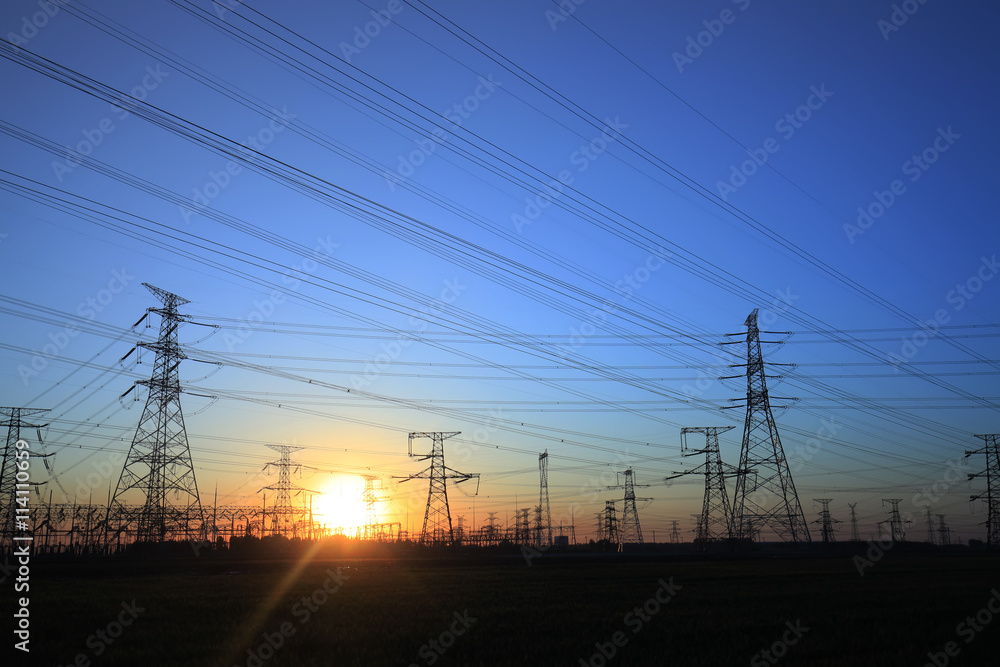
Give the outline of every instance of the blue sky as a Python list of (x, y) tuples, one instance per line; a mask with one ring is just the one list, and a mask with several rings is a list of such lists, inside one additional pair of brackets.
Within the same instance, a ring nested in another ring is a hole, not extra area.
[[(115, 366), (137, 337), (124, 331), (155, 303), (143, 281), (189, 298), (185, 313), (220, 330), (184, 327), (189, 356), (225, 364), (184, 363), (181, 378), (194, 394), (183, 399), (203, 501), (218, 489), (220, 502), (256, 504), (269, 442), (303, 445), (304, 487), (320, 490), (342, 472), (376, 474), (385, 480), (384, 517), (419, 527), (426, 486), (390, 480), (422, 469), (406, 456), (406, 431), (463, 431), (447, 452), (450, 466), (483, 475), (477, 499), (453, 490), (452, 513), (476, 522), (537, 503), (537, 453), (549, 449), (553, 515), (588, 536), (616, 470), (632, 465), (651, 500), (639, 510), (644, 529), (664, 537), (675, 519), (687, 530), (702, 498), (700, 480), (661, 481), (695, 462), (679, 456), (680, 427), (737, 424), (721, 441), (724, 461), (738, 463), (743, 411), (718, 407), (746, 392), (737, 375), (741, 346), (718, 346), (756, 307), (782, 344), (766, 347), (766, 360), (799, 365), (771, 384), (773, 396), (801, 399), (776, 414), (806, 516), (816, 519), (815, 497), (833, 498), (832, 515), (845, 521), (855, 501), (864, 537), (885, 517), (881, 498), (902, 498), (922, 539), (923, 491), (939, 485), (931, 506), (965, 539), (983, 536), (984, 507), (967, 501), (986, 483), (963, 481), (985, 461), (963, 459), (978, 433), (997, 433), (997, 234), (990, 186), (997, 176), (997, 96), (986, 75), (996, 67), (997, 10), (986, 3), (925, 2), (903, 20), (890, 3), (847, 2), (822, 7), (789, 2), (563, 3), (524, 1), (488, 6), (455, 2), (215, 5), (197, 2), (4, 3), (0, 32), (21, 49), (4, 49), (0, 168), (11, 185), (0, 191), (0, 253), (7, 266), (3, 295), (33, 305), (4, 303), (3, 404), (51, 407), (47, 446), (54, 456), (53, 499), (104, 498), (118, 474), (96, 474), (130, 443), (142, 404), (124, 410), (116, 397), (151, 368)], [(24, 53), (37, 55), (150, 105), (130, 112), (23, 65)], [(23, 187), (91, 200), (128, 220), (128, 234), (29, 198)], [(230, 146), (226, 156), (165, 127), (170, 120)], [(239, 143), (270, 173), (234, 158)], [(98, 163), (78, 164), (66, 150), (85, 152)], [(39, 148), (39, 140), (63, 147), (60, 156)]]

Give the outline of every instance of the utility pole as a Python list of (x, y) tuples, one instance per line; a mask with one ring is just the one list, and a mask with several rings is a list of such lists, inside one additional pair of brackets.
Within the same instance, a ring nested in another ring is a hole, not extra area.
[[(733, 530), (740, 539), (750, 540), (765, 526), (769, 526), (781, 540), (794, 543), (811, 541), (807, 523), (790, 472), (772, 412), (766, 381), (765, 369), (757, 320), (758, 310), (754, 309), (745, 320), (747, 353), (746, 372), (747, 387), (746, 400), (746, 413), (740, 463), (738, 467), (734, 503), (735, 518)], [(725, 344), (736, 344), (742, 341), (732, 341)]]
[(620, 544), (632, 543), (643, 544), (643, 538), (637, 511), (636, 500), (648, 501), (652, 498), (636, 498), (634, 490), (636, 486), (648, 487), (648, 484), (635, 485), (634, 480), (633, 470), (630, 468), (624, 471), (617, 473), (617, 475), (624, 475), (624, 482), (606, 487), (609, 489), (624, 488), (624, 507), (621, 524), (619, 528)]
[[(28, 417), (48, 412), (49, 409), (13, 407), (1, 407), (0, 415), (6, 418), (0, 424), (8, 427), (7, 437), (0, 466), (0, 510), (3, 516), (0, 526), (0, 553), (8, 553), (13, 549), (15, 532), (26, 530), (29, 524), (28, 501), (30, 484), (28, 470), (18, 470), (18, 460), (31, 460), (23, 458), (30, 455), (25, 442), (21, 437), (21, 429), (41, 429), (48, 424), (33, 424), (23, 421), (22, 417)], [(22, 512), (17, 512), (17, 508), (23, 508)], [(24, 453), (18, 457), (19, 451)], [(24, 443), (19, 447), (18, 442)]]
[[(179, 314), (178, 307), (190, 301), (144, 282), (143, 285), (163, 303), (162, 307), (149, 309), (133, 328), (153, 313), (160, 315), (159, 339), (154, 343), (139, 342), (122, 360), (140, 347), (156, 353), (151, 379), (138, 381), (119, 398), (124, 398), (139, 385), (148, 387), (148, 397), (108, 510), (106, 525), (115, 535), (108, 535), (108, 545), (113, 537), (120, 540), (121, 534), (134, 529), (136, 541), (159, 542), (174, 539), (205, 540), (206, 528), (180, 402), (181, 387), (178, 370), (180, 364), (186, 357), (178, 342), (178, 329), (181, 324), (191, 322), (189, 316)], [(111, 517), (118, 519), (119, 525), (111, 527)]]
[[(474, 479), (477, 481), (477, 491), (480, 477), (479, 473), (469, 474), (459, 472), (446, 466), (444, 454), (444, 440), (461, 434), (458, 432), (410, 432), (408, 439), (408, 452), (410, 457), (416, 456), (421, 461), (430, 460), (430, 466), (419, 473), (405, 477), (399, 477), (403, 482), (413, 479), (429, 479), (429, 487), (422, 532), (420, 541), (424, 544), (454, 544), (454, 535), (447, 493), (447, 480), (452, 479), (458, 484)], [(429, 439), (433, 442), (431, 452), (427, 454), (413, 454), (413, 439)]]
[(966, 457), (976, 454), (986, 454), (986, 468), (981, 472), (967, 475), (969, 480), (986, 476), (987, 484), (986, 492), (970, 496), (970, 500), (986, 499), (988, 511), (986, 523), (987, 531), (987, 548), (1000, 548), (1000, 441), (1000, 434), (981, 434), (974, 436), (984, 441), (983, 447), (976, 450), (966, 451)]

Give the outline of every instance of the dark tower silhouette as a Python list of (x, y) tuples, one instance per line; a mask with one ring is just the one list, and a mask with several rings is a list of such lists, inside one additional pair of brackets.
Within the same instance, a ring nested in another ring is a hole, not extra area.
[(1000, 547), (1000, 441), (1000, 434), (984, 434), (974, 436), (984, 441), (984, 446), (978, 449), (966, 452), (966, 457), (976, 454), (986, 454), (986, 468), (978, 473), (969, 474), (968, 479), (972, 480), (978, 477), (986, 477), (987, 487), (985, 492), (971, 496), (969, 500), (986, 499), (988, 512), (986, 524), (987, 528), (987, 546), (991, 548)]
[[(733, 516), (725, 480), (725, 469), (721, 458), (718, 435), (736, 427), (685, 427), (681, 429), (682, 450), (685, 456), (705, 455), (705, 462), (696, 468), (678, 473), (668, 479), (681, 475), (696, 474), (703, 474), (705, 478), (703, 509), (696, 538), (701, 541), (720, 541), (733, 537)], [(704, 434), (706, 439), (705, 448), (691, 450), (687, 445), (687, 435), (691, 433)]]
[[(189, 316), (178, 314), (178, 307), (189, 301), (152, 285), (142, 284), (164, 304), (159, 308), (148, 308), (143, 320), (152, 312), (161, 316), (158, 340), (153, 343), (139, 342), (137, 346), (156, 352), (152, 378), (138, 381), (123, 396), (134, 390), (135, 385), (143, 385), (150, 391), (108, 510), (109, 543), (126, 531), (134, 530), (137, 541), (160, 542), (172, 539), (191, 539), (204, 540), (206, 527), (184, 422), (180, 399), (179, 365), (186, 357), (178, 344), (178, 328), (183, 323), (190, 322)], [(122, 523), (116, 526), (109, 525), (112, 516)]]
[(849, 504), (851, 512), (851, 541), (860, 541), (860, 537), (856, 515), (855, 509), (857, 503)]
[(756, 308), (746, 319), (747, 332), (746, 337), (747, 353), (746, 374), (747, 384), (745, 425), (734, 498), (734, 532), (743, 540), (752, 540), (765, 526), (769, 527), (783, 540), (789, 542), (811, 542), (810, 534), (785, 456), (771, 408), (757, 323), (758, 310)]
[[(421, 538), (421, 543), (448, 544), (454, 543), (454, 536), (447, 493), (447, 480), (452, 479), (457, 484), (473, 479), (479, 480), (479, 473), (469, 474), (459, 472), (445, 466), (444, 449), (444, 440), (461, 434), (458, 432), (414, 432), (409, 434), (408, 441), (409, 457), (417, 456), (420, 461), (430, 460), (430, 466), (419, 473), (401, 478), (403, 482), (413, 479), (421, 478), (429, 480), (429, 487)], [(413, 439), (425, 439), (432, 440), (431, 453), (414, 455), (412, 445)]]
[(841, 522), (831, 517), (829, 506), (833, 499), (814, 499), (814, 501), (821, 504), (820, 518), (813, 523), (821, 523), (822, 542), (828, 544), (835, 542), (834, 531), (834, 524)]
[(616, 474), (624, 476), (624, 482), (609, 486), (608, 489), (624, 488), (624, 507), (621, 521), (618, 528), (619, 532), (619, 540), (622, 545), (632, 543), (643, 544), (643, 537), (638, 516), (636, 502), (638, 500), (646, 501), (651, 499), (647, 498), (636, 499), (634, 490), (636, 486), (645, 487), (650, 485), (635, 485), (634, 480), (633, 470), (631, 468)]
[(305, 448), (285, 445), (265, 445), (280, 454), (279, 460), (265, 464), (264, 471), (272, 467), (278, 469), (278, 483), (260, 489), (276, 491), (278, 495), (269, 512), (271, 526), (269, 531), (262, 525), (262, 533), (267, 532), (273, 535), (297, 536), (304, 512), (295, 509), (292, 503), (292, 496), (303, 492), (316, 493), (295, 485), (292, 481), (292, 474), (299, 472), (304, 466), (291, 460), (291, 453)]
[[(0, 424), (9, 428), (0, 466), (0, 511), (3, 517), (0, 529), (0, 553), (9, 552), (13, 545), (15, 532), (23, 530), (22, 525), (15, 517), (18, 507), (27, 507), (29, 482), (18, 482), (17, 475), (17, 443), (22, 440), (21, 429), (33, 428), (39, 429), (47, 425), (31, 424), (21, 419), (49, 411), (47, 409), (12, 407), (1, 407), (0, 414), (6, 418)], [(18, 504), (18, 495), (24, 498), (24, 504)]]
[(539, 495), (539, 515), (536, 528), (535, 546), (539, 548), (543, 546), (551, 547), (553, 542), (552, 537), (552, 522), (548, 488), (548, 455), (547, 450), (539, 455), (540, 490)]

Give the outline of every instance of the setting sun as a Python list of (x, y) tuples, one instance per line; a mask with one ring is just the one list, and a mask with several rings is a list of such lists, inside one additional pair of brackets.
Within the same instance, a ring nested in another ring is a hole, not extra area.
[(318, 522), (323, 524), (331, 531), (348, 535), (354, 535), (358, 528), (364, 526), (366, 519), (366, 510), (364, 500), (365, 481), (362, 477), (354, 475), (336, 475), (315, 498), (315, 510)]

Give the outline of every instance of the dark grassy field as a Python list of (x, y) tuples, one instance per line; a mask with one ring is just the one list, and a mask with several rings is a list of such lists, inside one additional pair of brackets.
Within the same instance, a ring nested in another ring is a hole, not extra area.
[[(40, 563), (33, 569), (31, 599), (33, 627), (30, 665), (257, 665), (581, 665), (769, 665), (925, 665), (930, 650), (953, 665), (997, 665), (1000, 619), (977, 626), (956, 626), (986, 607), (994, 587), (1000, 587), (1000, 558), (983, 554), (888, 554), (860, 577), (851, 557), (714, 560), (679, 559), (542, 561), (528, 568), (521, 559), (483, 563), (411, 561), (380, 562), (212, 561), (162, 562)], [(666, 604), (650, 601), (669, 597), (660, 581), (675, 583), (675, 596)], [(781, 658), (759, 654), (784, 638), (795, 642), (774, 647)], [(952, 658), (943, 653), (947, 642), (955, 642)], [(5, 608), (9, 608), (10, 588), (4, 587)], [(94, 634), (103, 629), (109, 642)]]

